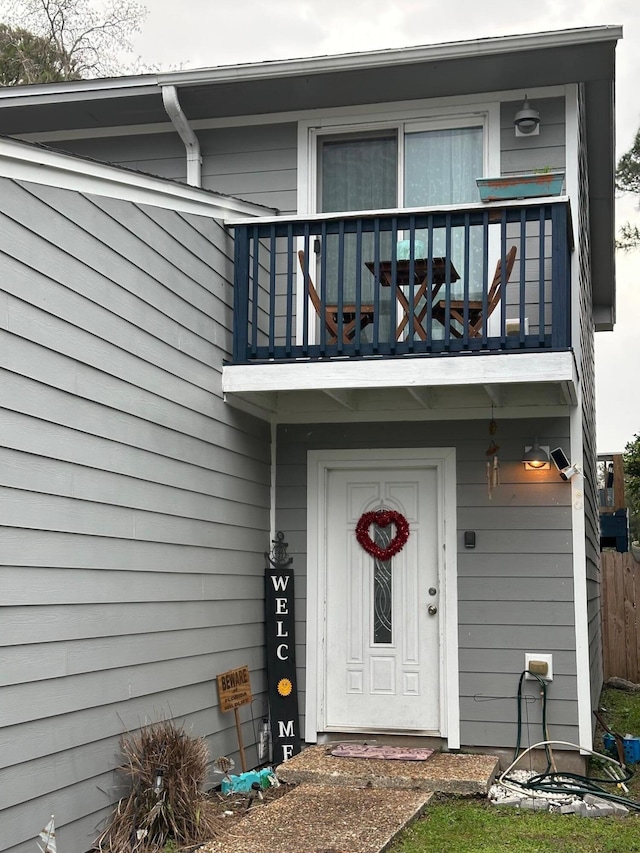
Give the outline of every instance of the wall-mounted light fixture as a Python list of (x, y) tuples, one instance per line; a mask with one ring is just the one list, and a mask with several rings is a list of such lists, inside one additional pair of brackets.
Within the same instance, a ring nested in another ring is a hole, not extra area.
[(516, 114), (514, 118), (515, 133), (516, 137), (539, 135), (540, 117), (539, 112), (531, 107), (528, 101), (528, 97), (526, 94), (522, 108)]
[(549, 446), (540, 447), (536, 438), (532, 446), (525, 446), (522, 460), (526, 470), (541, 470), (550, 468), (549, 459)]

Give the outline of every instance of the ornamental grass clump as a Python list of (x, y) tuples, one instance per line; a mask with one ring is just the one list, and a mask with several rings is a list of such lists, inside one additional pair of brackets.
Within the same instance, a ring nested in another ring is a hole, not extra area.
[(195, 844), (214, 838), (218, 833), (221, 824), (213, 811), (207, 808), (207, 799), (201, 790), (207, 774), (208, 750), (204, 739), (190, 737), (172, 721), (160, 721), (122, 738), (121, 748), (125, 761), (119, 770), (127, 778), (131, 788), (130, 793), (119, 801), (108, 825), (96, 842), (97, 848), (106, 853), (149, 853), (161, 850), (168, 844), (178, 847)]

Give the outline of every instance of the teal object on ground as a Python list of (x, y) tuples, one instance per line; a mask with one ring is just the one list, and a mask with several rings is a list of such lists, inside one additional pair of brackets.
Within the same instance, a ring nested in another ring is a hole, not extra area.
[(221, 794), (227, 794), (235, 792), (248, 793), (252, 790), (252, 784), (259, 783), (263, 791), (271, 786), (271, 782), (270, 778), (273, 774), (273, 769), (269, 767), (259, 771), (248, 771), (239, 775), (231, 775), (227, 778), (223, 778), (221, 785)]

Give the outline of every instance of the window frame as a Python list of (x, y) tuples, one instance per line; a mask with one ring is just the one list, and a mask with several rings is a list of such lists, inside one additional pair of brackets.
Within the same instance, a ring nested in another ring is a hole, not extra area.
[(368, 112), (362, 108), (342, 109), (326, 115), (298, 122), (298, 214), (313, 214), (318, 213), (320, 172), (319, 144), (323, 136), (356, 136), (383, 131), (395, 131), (398, 145), (398, 208), (403, 208), (404, 192), (404, 138), (406, 133), (462, 127), (483, 127), (483, 176), (500, 173), (500, 102), (467, 103), (447, 106), (441, 105), (433, 106), (424, 101), (421, 106), (412, 101), (404, 110), (398, 105), (379, 105), (377, 112)]

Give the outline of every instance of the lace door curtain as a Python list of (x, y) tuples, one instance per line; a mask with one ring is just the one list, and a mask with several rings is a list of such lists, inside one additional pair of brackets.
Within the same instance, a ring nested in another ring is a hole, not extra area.
[[(476, 178), (483, 175), (483, 130), (480, 126), (405, 133), (404, 207), (413, 207), (471, 203), (478, 200)], [(482, 291), (482, 230), (477, 228), (470, 231), (469, 289), (471, 298)], [(460, 276), (460, 280), (452, 285), (452, 297), (462, 299), (465, 275), (464, 228), (452, 229), (451, 252), (453, 263)], [(433, 256), (446, 256), (444, 228), (434, 232)], [(427, 233), (421, 233), (416, 237), (427, 246)]]
[[(389, 209), (397, 206), (397, 185), (398, 177), (397, 136), (394, 131), (392, 135), (364, 137), (323, 142), (321, 150), (321, 210), (326, 213), (359, 210)], [(356, 277), (356, 235), (345, 235), (343, 293), (345, 302), (355, 301)], [(337, 297), (338, 263), (338, 236), (328, 236), (326, 245), (327, 271), (327, 301), (334, 302)], [(373, 302), (374, 281), (367, 269), (361, 270), (362, 302)], [(374, 259), (373, 234), (363, 234), (362, 263)], [(381, 259), (390, 257), (390, 239), (388, 234), (381, 234)]]

